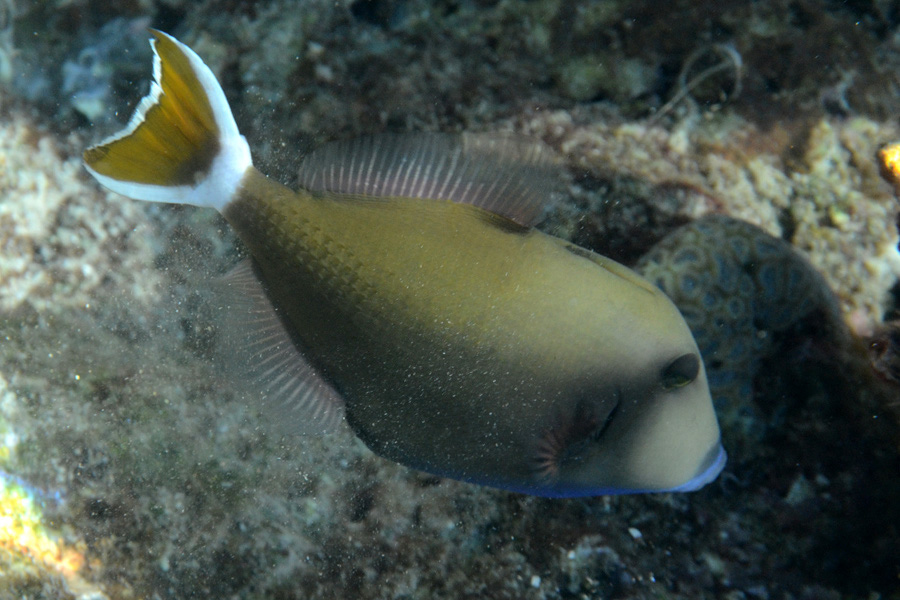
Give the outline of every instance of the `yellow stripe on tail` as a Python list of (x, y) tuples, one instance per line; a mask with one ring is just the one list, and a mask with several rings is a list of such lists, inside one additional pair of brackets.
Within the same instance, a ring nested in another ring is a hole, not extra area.
[(215, 207), (220, 210), (232, 199), (246, 170), (252, 165), (248, 143), (239, 132), (223, 92), (212, 72), (192, 50), (166, 33), (154, 30), (151, 44), (154, 54), (154, 80), (149, 93), (141, 102), (125, 129), (84, 152), (84, 162), (88, 171), (106, 188), (134, 199)]

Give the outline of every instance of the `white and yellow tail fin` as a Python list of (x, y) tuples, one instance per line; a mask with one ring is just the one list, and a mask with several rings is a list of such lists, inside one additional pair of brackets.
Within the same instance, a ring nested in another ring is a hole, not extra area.
[(154, 54), (154, 79), (149, 94), (143, 98), (125, 129), (85, 151), (83, 157), (86, 168), (101, 184), (113, 191), (135, 199), (159, 202), (187, 204), (222, 209), (234, 196), (245, 172), (252, 164), (248, 143), (239, 132), (224, 94), (213, 73), (195, 52), (168, 34), (153, 29), (151, 44)]

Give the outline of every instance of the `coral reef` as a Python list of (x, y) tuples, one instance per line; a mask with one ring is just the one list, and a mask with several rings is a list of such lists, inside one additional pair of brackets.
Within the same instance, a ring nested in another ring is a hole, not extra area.
[(9, 119), (0, 122), (0, 280), (0, 311), (8, 315), (23, 304), (46, 316), (63, 307), (90, 308), (95, 290), (105, 282), (132, 289), (133, 300), (143, 304), (158, 299), (158, 276), (141, 272), (148, 264), (149, 231), (143, 223), (142, 208), (86, 185), (79, 159), (61, 157), (60, 144), (16, 111)]
[(684, 125), (670, 132), (654, 125), (608, 122), (587, 109), (552, 113), (542, 112), (522, 117), (523, 129), (555, 145), (579, 173), (574, 194), (586, 210), (576, 217), (556, 214), (547, 227), (601, 253), (630, 263), (675, 227), (710, 212), (721, 212), (757, 225), (770, 234), (788, 240), (812, 262), (838, 296), (843, 312), (872, 324), (881, 321), (891, 302), (890, 292), (900, 273), (896, 219), (898, 207), (890, 187), (881, 179), (876, 158), (877, 149), (900, 133), (894, 123), (877, 123), (865, 118), (821, 120), (804, 129), (799, 142), (786, 130), (790, 122), (765, 132), (737, 118), (694, 126)]

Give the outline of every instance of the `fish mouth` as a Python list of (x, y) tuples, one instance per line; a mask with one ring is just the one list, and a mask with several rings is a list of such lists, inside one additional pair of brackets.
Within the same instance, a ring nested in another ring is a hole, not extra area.
[(685, 483), (679, 486), (661, 491), (676, 492), (683, 492), (696, 491), (716, 479), (724, 467), (727, 461), (727, 454), (721, 442), (717, 441), (704, 457), (700, 467), (697, 470), (695, 475)]

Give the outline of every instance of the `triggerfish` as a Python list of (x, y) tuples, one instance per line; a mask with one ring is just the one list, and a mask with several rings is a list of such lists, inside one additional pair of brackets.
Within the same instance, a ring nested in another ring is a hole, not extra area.
[(154, 82), (125, 129), (84, 152), (85, 167), (104, 187), (134, 199), (212, 207), (225, 217), (252, 255), (252, 264), (237, 268), (230, 278), (246, 299), (240, 319), (248, 330), (242, 349), (260, 387), (262, 402), (288, 430), (306, 431), (342, 420), (378, 455), (439, 476), (541, 496), (560, 497), (698, 489), (717, 477), (726, 460), (701, 358), (688, 326), (672, 302), (658, 289), (624, 266), (532, 228), (545, 208), (551, 162), (538, 143), (507, 135), (394, 135), (331, 143), (302, 160), (297, 192), (257, 172), (216, 77), (192, 50), (167, 34), (153, 30)]

